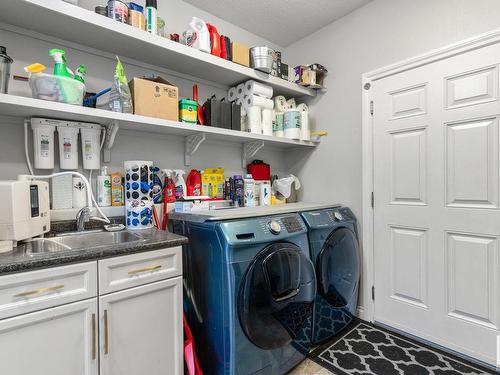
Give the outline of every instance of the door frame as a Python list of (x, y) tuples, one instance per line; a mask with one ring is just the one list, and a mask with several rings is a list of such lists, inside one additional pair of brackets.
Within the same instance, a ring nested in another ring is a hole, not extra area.
[(362, 301), (363, 309), (359, 313), (360, 317), (370, 322), (374, 321), (375, 302), (372, 298), (372, 289), (375, 285), (374, 252), (374, 216), (375, 212), (372, 206), (372, 192), (374, 192), (373, 129), (372, 102), (373, 98), (371, 86), (378, 80), (406, 71), (487, 46), (500, 43), (500, 28), (495, 30), (442, 47), (428, 52), (387, 66), (362, 74), (362, 195), (362, 240), (362, 264), (364, 297)]

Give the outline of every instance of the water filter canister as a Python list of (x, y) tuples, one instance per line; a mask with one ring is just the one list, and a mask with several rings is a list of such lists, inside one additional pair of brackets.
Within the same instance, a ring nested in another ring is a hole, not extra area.
[(34, 118), (31, 121), (31, 127), (33, 132), (34, 154), (34, 167), (37, 169), (54, 169), (54, 132), (56, 127), (44, 119)]
[(61, 169), (69, 169), (73, 170), (78, 169), (78, 139), (79, 127), (66, 123), (61, 124), (63, 125), (58, 125), (57, 129), (59, 137), (59, 161)]
[(81, 124), (80, 132), (81, 134), (82, 160), (83, 158), (83, 168), (87, 170), (98, 170), (100, 167), (100, 136), (102, 129), (101, 125), (93, 124)]

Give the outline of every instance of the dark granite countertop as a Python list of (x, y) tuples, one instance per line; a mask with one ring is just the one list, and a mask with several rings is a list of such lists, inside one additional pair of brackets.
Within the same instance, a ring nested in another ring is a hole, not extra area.
[(64, 250), (38, 254), (27, 254), (22, 247), (9, 253), (0, 254), (0, 275), (28, 271), (43, 268), (53, 267), (71, 263), (75, 263), (131, 254), (136, 253), (183, 245), (187, 243), (188, 239), (182, 236), (165, 231), (161, 231), (154, 228), (132, 232), (141, 237), (141, 241), (125, 243), (116, 245), (104, 246), (100, 246), (84, 249)]

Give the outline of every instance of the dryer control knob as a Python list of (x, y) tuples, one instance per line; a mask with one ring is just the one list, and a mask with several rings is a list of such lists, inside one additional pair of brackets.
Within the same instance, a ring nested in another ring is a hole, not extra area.
[(343, 217), (341, 213), (337, 211), (335, 211), (334, 214), (336, 220), (339, 221), (343, 221), (344, 218)]
[(269, 222), (268, 222), (267, 226), (271, 233), (275, 235), (278, 235), (281, 231), (281, 226), (278, 221), (273, 220)]

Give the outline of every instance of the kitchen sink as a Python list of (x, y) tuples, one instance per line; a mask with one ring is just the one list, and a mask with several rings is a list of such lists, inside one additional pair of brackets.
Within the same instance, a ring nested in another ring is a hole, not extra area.
[(135, 242), (145, 241), (139, 235), (125, 231), (112, 232), (100, 231), (85, 231), (81, 232), (75, 232), (59, 234), (58, 236), (43, 238), (25, 243), (25, 252), (31, 254), (39, 254), (59, 251), (81, 249), (96, 248)]

